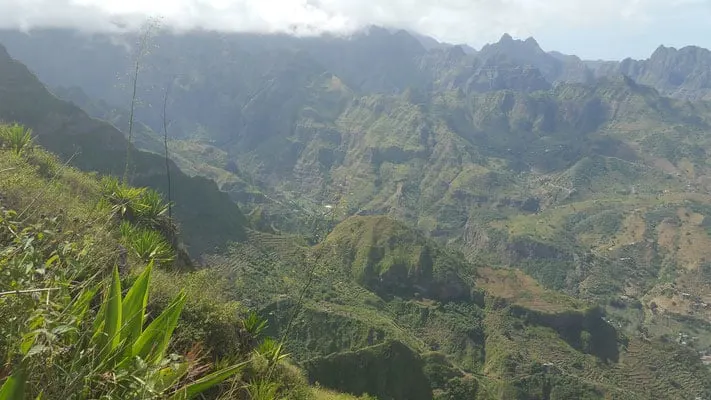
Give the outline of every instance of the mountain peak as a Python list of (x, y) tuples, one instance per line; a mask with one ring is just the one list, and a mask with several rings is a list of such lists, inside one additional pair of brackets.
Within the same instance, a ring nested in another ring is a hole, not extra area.
[(448, 55), (453, 58), (458, 59), (459, 59), (466, 56), (466, 53), (462, 46), (458, 45), (456, 45), (451, 47), (448, 51)]
[(528, 37), (524, 42), (526, 44), (532, 46), (540, 47), (537, 41), (532, 37)]
[(1, 44), (0, 45), (0, 59), (4, 59), (11, 58), (6, 48)]
[(676, 53), (677, 49), (673, 47), (667, 47), (663, 45), (661, 45), (657, 47), (657, 48), (652, 54), (650, 58), (654, 58), (660, 56)]
[(514, 39), (509, 33), (505, 33), (497, 43), (489, 44), (483, 47), (490, 49), (496, 48), (503, 49), (507, 49), (507, 51), (524, 51), (543, 52), (538, 43), (533, 37), (530, 37), (525, 40)]

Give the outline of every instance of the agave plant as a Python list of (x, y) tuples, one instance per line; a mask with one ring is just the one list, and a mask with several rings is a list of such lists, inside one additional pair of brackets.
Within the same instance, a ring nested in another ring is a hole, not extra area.
[(162, 224), (162, 219), (166, 214), (169, 208), (168, 204), (164, 202), (162, 197), (156, 190), (146, 189), (140, 197), (136, 209), (136, 216), (139, 223), (156, 228)]
[(283, 343), (275, 340), (269, 337), (263, 339), (256, 349), (256, 353), (262, 356), (266, 359), (270, 366), (276, 365), (279, 362), (289, 356), (289, 354), (283, 353)]
[(267, 321), (261, 318), (256, 312), (252, 311), (244, 318), (243, 323), (245, 330), (253, 337), (258, 337), (267, 327)]
[(32, 130), (17, 124), (9, 126), (0, 126), (0, 139), (4, 145), (8, 146), (13, 152), (19, 155), (32, 145)]
[(133, 225), (125, 221), (121, 225), (121, 232), (128, 245), (135, 253), (139, 258), (146, 262), (153, 260), (161, 264), (170, 264), (175, 258), (175, 253), (173, 249), (162, 235), (162, 234), (152, 229), (131, 226)]
[(281, 398), (278, 395), (280, 387), (279, 383), (260, 380), (256, 380), (245, 386), (245, 388), (251, 400), (277, 400)]
[(146, 190), (145, 188), (137, 188), (126, 185), (122, 183), (115, 177), (106, 177), (102, 180), (103, 186), (102, 190), (104, 198), (111, 204), (113, 213), (123, 219), (132, 220), (140, 213), (140, 200)]
[[(103, 398), (102, 389), (106, 390), (104, 377), (111, 376), (113, 381), (123, 380), (134, 385), (116, 383), (110, 388), (111, 398), (131, 398), (185, 400), (195, 397), (241, 371), (247, 362), (224, 368), (189, 383), (181, 383), (191, 370), (190, 361), (179, 357), (167, 357), (166, 352), (186, 299), (184, 292), (180, 293), (162, 313), (145, 326), (149, 282), (153, 264), (147, 266), (123, 297), (118, 268), (114, 268), (111, 280), (105, 292), (105, 296), (93, 325), (91, 339), (84, 342), (78, 341), (72, 354), (73, 362), (79, 365), (90, 365), (91, 374), (83, 378), (90, 385), (82, 393), (81, 398)], [(28, 371), (26, 365), (20, 365), (0, 389), (0, 400), (24, 400)], [(72, 306), (70, 312), (86, 309), (98, 289), (86, 289)], [(136, 395), (135, 382), (140, 382), (140, 395)]]

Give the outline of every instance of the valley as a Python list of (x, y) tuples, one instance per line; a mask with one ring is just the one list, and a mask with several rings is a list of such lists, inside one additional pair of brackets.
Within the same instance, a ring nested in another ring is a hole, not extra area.
[[(535, 39), (517, 40), (508, 35), (478, 51), (460, 46), (425, 47), (422, 38), (407, 32), (374, 27), (352, 36), (297, 37), (277, 35), (158, 32), (149, 38), (154, 50), (136, 59), (135, 36), (86, 35), (68, 30), (0, 31), (0, 121), (24, 124), (36, 133), (36, 142), (68, 165), (91, 174), (122, 176), (128, 149), (134, 155), (129, 184), (152, 188), (173, 201), (179, 239), (170, 240), (182, 262), (160, 271), (155, 284), (164, 301), (183, 285), (199, 300), (188, 304), (177, 330), (180, 344), (201, 340), (213, 355), (229, 353), (237, 339), (218, 335), (253, 310), (266, 321), (264, 335), (282, 341), (303, 382), (283, 371), (284, 398), (334, 398), (340, 394), (388, 399), (711, 399), (711, 114), (711, 52), (701, 48), (660, 48), (647, 59), (597, 63), (541, 49)], [(140, 62), (136, 97), (140, 99), (128, 137), (132, 101), (125, 75)], [(201, 327), (202, 315), (219, 316), (225, 325)], [(296, 395), (300, 384), (314, 393)], [(166, 164), (171, 173), (170, 187), (165, 184)]]

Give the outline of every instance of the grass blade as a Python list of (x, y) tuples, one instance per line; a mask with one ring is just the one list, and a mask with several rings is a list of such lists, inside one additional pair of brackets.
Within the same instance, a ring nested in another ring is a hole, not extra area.
[(69, 311), (70, 315), (74, 316), (78, 321), (82, 321), (90, 307), (91, 301), (99, 290), (100, 286), (97, 285), (96, 287), (89, 289), (84, 290), (71, 305)]
[(7, 379), (0, 389), (0, 400), (20, 400), (24, 399), (25, 395), (26, 373), (24, 368), (20, 367), (16, 372)]
[(103, 301), (100, 306), (93, 323), (92, 328), (93, 335), (92, 336), (92, 343), (98, 343), (100, 348), (102, 347), (100, 343), (105, 342), (103, 334), (103, 330), (106, 311), (106, 303), (107, 302)]
[(120, 331), (122, 323), (121, 287), (119, 274), (117, 265), (115, 266), (113, 272), (112, 280), (106, 302), (106, 306), (104, 324), (104, 332), (107, 343), (105, 347), (106, 350), (104, 354), (107, 354), (117, 348), (121, 340)]
[(148, 290), (151, 273), (153, 266), (152, 260), (137, 279), (128, 292), (123, 300), (122, 308), (123, 326), (121, 333), (121, 337), (126, 340), (126, 343), (130, 346), (140, 337), (143, 326), (148, 298)]
[(191, 399), (209, 389), (240, 372), (249, 361), (245, 361), (212, 373), (185, 386), (177, 390), (170, 398), (170, 400), (186, 400)]

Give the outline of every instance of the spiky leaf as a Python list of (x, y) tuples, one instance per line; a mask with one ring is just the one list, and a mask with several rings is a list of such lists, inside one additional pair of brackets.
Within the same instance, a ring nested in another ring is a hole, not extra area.
[(171, 396), (170, 400), (186, 400), (191, 399), (209, 389), (217, 385), (240, 372), (249, 361), (247, 361), (223, 369), (212, 373), (185, 386), (179, 389)]
[(0, 388), (0, 400), (20, 400), (24, 399), (25, 395), (26, 376), (26, 372), (24, 368), (19, 368), (14, 374), (10, 376)]
[(115, 266), (113, 272), (112, 280), (109, 289), (108, 295), (106, 299), (106, 306), (104, 318), (104, 327), (103, 331), (105, 336), (106, 344), (104, 347), (104, 354), (107, 354), (117, 348), (121, 340), (120, 330), (122, 323), (121, 285), (117, 266)]
[(148, 298), (148, 289), (151, 273), (153, 266), (152, 260), (131, 287), (123, 300), (122, 308), (123, 326), (121, 332), (121, 336), (130, 346), (141, 334), (143, 326)]
[(172, 334), (184, 305), (186, 297), (185, 293), (181, 292), (176, 298), (143, 332), (133, 345), (132, 350), (132, 355), (137, 356), (145, 360), (150, 364), (156, 364), (162, 359), (170, 341)]

